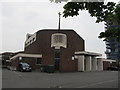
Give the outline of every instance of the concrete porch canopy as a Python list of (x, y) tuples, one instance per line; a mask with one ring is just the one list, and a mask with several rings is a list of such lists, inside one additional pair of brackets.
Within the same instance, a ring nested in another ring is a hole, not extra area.
[(95, 57), (99, 57), (103, 55), (101, 54), (92, 52), (84, 51), (77, 51), (79, 52), (75, 52), (75, 58), (79, 59), (78, 60), (78, 71), (98, 71), (96, 70), (100, 71), (103, 70), (103, 63), (102, 59), (99, 59), (99, 60)]
[(103, 58), (102, 60), (105, 61), (112, 63), (112, 62), (116, 63), (116, 60), (108, 59)]
[(42, 58), (42, 55), (40, 54), (30, 54), (20, 53), (16, 55), (11, 58), (10, 59), (10, 60), (20, 57), (31, 57), (38, 58)]
[(92, 52), (84, 51), (79, 51), (74, 53), (76, 54), (74, 55), (84, 55), (97, 56), (102, 56), (102, 54)]

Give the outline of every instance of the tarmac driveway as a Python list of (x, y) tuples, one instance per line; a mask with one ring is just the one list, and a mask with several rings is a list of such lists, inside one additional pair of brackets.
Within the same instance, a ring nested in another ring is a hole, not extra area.
[(2, 74), (2, 88), (51, 88), (55, 87), (62, 88), (118, 88), (118, 71), (105, 71), (89, 72), (77, 72), (61, 73), (45, 73), (37, 71), (29, 72), (24, 72), (12, 71), (5, 69), (3, 69)]

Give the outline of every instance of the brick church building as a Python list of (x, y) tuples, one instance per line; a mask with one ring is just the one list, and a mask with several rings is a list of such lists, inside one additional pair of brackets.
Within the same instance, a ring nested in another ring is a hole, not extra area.
[(62, 30), (54, 29), (46, 29), (44, 30), (40, 30), (36, 32), (33, 34), (27, 34), (26, 37), (25, 45), (24, 49), (24, 53), (19, 53), (11, 58), (11, 68), (15, 70), (20, 62), (25, 62), (29, 63), (32, 67), (33, 70), (40, 69), (41, 65), (53, 65), (56, 72), (57, 71), (63, 72), (72, 71), (86, 71), (99, 70), (103, 70), (103, 64), (101, 59), (98, 59), (95, 57), (100, 56), (102, 55), (97, 53), (87, 52), (85, 50), (85, 46), (84, 39), (80, 36), (73, 30), (61, 29)]

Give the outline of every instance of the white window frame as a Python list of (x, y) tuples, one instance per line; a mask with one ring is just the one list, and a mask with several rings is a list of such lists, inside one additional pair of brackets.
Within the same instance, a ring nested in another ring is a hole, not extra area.
[[(52, 34), (51, 39), (51, 47), (60, 47), (58, 48), (62, 47), (67, 48), (67, 38), (66, 34), (58, 33), (54, 33), (56, 34)], [(58, 36), (58, 37), (62, 36), (61, 40), (62, 39), (61, 43), (60, 41), (59, 43), (60, 38), (56, 39), (59, 41), (55, 41), (55, 37)]]

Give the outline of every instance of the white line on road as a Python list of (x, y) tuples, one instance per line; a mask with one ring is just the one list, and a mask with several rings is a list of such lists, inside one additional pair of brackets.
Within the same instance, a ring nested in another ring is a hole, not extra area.
[(117, 81), (118, 81), (118, 79), (116, 80), (112, 80), (100, 82), (92, 84), (82, 86), (78, 87), (75, 88), (85, 88), (91, 86), (97, 85), (110, 82)]

